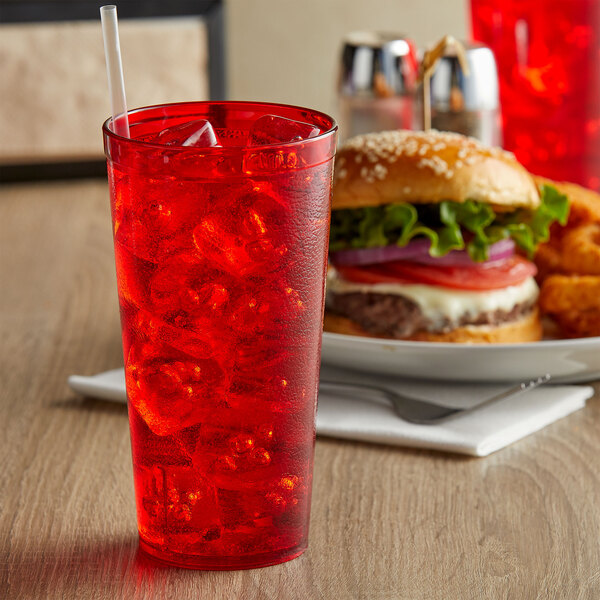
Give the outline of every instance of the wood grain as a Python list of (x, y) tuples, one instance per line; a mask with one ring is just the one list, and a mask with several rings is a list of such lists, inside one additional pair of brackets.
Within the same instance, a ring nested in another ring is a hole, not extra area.
[(74, 397), (65, 383), (70, 373), (92, 374), (122, 364), (106, 183), (90, 182), (23, 185), (0, 188), (1, 291), (0, 308), (2, 383), (0, 391), (2, 462), (0, 473), (0, 599), (109, 599), (124, 598), (284, 600), (289, 599), (551, 599), (595, 600), (600, 597), (600, 393), (588, 402), (587, 407), (508, 448), (484, 459), (321, 439), (317, 441), (310, 548), (301, 558), (276, 567), (242, 572), (196, 572), (162, 567), (138, 553), (137, 546), (127, 419), (124, 407)]

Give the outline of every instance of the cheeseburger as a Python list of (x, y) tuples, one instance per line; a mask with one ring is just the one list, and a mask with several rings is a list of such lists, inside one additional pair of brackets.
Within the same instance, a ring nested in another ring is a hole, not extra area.
[(482, 343), (508, 343), (540, 340), (542, 330), (536, 305), (539, 290), (535, 282), (536, 266), (529, 260), (539, 242), (547, 240), (552, 221), (567, 222), (568, 199), (548, 184), (538, 189), (530, 175), (511, 154), (457, 134), (437, 132), (391, 131), (358, 136), (349, 140), (337, 153), (333, 192), (325, 329), (330, 332), (420, 341)]

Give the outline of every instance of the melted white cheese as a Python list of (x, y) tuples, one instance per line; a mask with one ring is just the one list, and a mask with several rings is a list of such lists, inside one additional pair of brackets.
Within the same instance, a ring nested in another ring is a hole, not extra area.
[(452, 323), (456, 323), (464, 316), (476, 316), (485, 312), (492, 312), (498, 310), (509, 312), (519, 303), (536, 301), (539, 293), (538, 286), (532, 277), (527, 279), (521, 284), (500, 289), (485, 291), (461, 290), (421, 284), (396, 284), (390, 283), (370, 284), (349, 282), (341, 278), (335, 269), (330, 266), (327, 279), (327, 288), (328, 294), (333, 293), (339, 294), (355, 292), (369, 293), (392, 294), (403, 296), (413, 301), (419, 306), (425, 317), (431, 320), (434, 326), (448, 320)]

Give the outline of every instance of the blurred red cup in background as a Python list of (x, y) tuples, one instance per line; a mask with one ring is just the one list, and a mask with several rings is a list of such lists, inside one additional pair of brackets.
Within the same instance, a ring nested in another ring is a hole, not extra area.
[(471, 0), (472, 39), (484, 43), (494, 51), (498, 67), (502, 110), (504, 147), (515, 153), (519, 161), (533, 173), (559, 180), (571, 181), (600, 192), (600, 0), (521, 0)]

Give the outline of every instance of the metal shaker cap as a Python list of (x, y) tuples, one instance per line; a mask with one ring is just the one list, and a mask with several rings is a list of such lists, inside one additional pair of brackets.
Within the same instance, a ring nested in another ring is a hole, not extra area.
[(458, 112), (462, 111), (493, 110), (499, 108), (499, 97), (497, 67), (492, 51), (481, 43), (463, 43), (470, 72), (468, 76), (464, 75), (455, 51), (449, 46), (445, 55), (440, 58), (431, 79), (431, 109)]
[(418, 70), (418, 61), (414, 42), (402, 35), (377, 32), (354, 32), (347, 35), (344, 41), (341, 62), (339, 93), (343, 96), (358, 96), (380, 98), (415, 93)]

